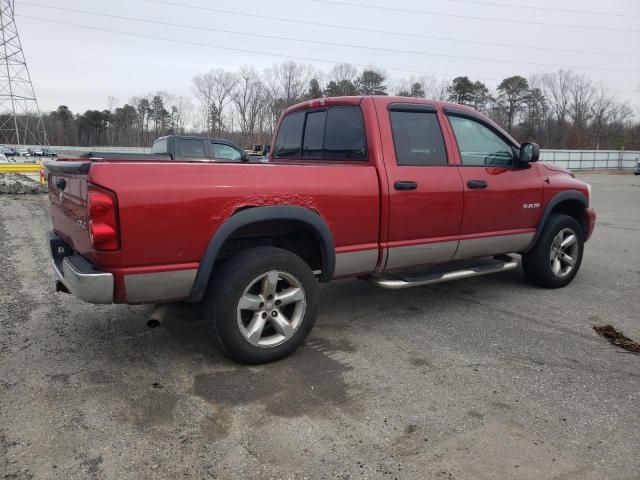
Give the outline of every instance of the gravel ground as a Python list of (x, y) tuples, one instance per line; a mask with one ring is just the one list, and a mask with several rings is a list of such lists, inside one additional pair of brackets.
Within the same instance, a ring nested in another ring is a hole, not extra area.
[(29, 194), (46, 193), (45, 187), (41, 186), (38, 180), (39, 176), (38, 172), (34, 175), (27, 175), (16, 173), (0, 173), (0, 194)]
[(0, 195), (0, 478), (121, 479), (172, 478), (261, 479), (311, 478), (488, 479), (640, 479), (640, 357), (612, 346), (593, 332), (592, 325), (611, 324), (633, 339), (640, 339), (638, 296), (640, 289), (640, 178), (631, 176), (582, 176), (593, 185), (598, 224), (578, 278), (566, 289), (551, 291), (528, 286), (518, 271), (452, 283), (392, 292), (355, 280), (335, 282), (321, 288), (321, 314), (307, 345), (287, 360), (266, 366), (246, 367), (227, 362), (206, 340), (204, 323), (195, 307), (169, 306), (159, 329), (146, 326), (152, 307), (94, 306), (55, 292), (43, 236), (50, 227), (46, 195)]

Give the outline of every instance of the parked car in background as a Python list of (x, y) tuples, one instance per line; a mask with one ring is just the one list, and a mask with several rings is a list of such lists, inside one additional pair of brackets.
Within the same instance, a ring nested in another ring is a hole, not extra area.
[(10, 162), (6, 156), (5, 155), (5, 154), (0, 152), (0, 163), (10, 163)]
[(640, 175), (640, 160), (637, 160), (637, 162), (636, 166), (634, 170), (634, 174), (636, 175)]
[(17, 155), (21, 157), (29, 157), (31, 154), (29, 149), (22, 147), (17, 150)]
[(168, 142), (161, 138), (153, 145), (161, 162), (141, 155), (57, 160), (46, 164), (53, 229), (48, 239), (57, 281), (56, 288), (93, 303), (151, 303), (181, 301), (202, 302), (213, 340), (226, 355), (245, 363), (262, 363), (282, 358), (300, 346), (311, 330), (320, 304), (318, 281), (359, 277), (386, 289), (407, 288), (517, 269), (519, 262), (512, 254), (522, 255), (522, 268), (529, 282), (548, 289), (569, 285), (581, 266), (585, 244), (594, 230), (595, 212), (590, 206), (591, 188), (564, 168), (539, 162), (539, 146), (518, 142), (493, 121), (467, 106), (416, 98), (371, 96), (333, 98), (309, 101), (290, 107), (280, 119), (269, 163), (240, 162), (238, 158), (218, 161), (210, 153), (215, 140), (175, 137), (180, 157), (168, 158)]
[(42, 152), (43, 156), (48, 157), (56, 157), (57, 155), (56, 150), (50, 147), (46, 147), (42, 149)]
[(34, 156), (43, 156), (43, 152), (44, 152), (43, 148), (37, 147), (31, 150), (31, 154)]
[(11, 157), (17, 155), (17, 153), (15, 149), (11, 147), (3, 145), (0, 145), (0, 150), (2, 154), (3, 154), (7, 157)]

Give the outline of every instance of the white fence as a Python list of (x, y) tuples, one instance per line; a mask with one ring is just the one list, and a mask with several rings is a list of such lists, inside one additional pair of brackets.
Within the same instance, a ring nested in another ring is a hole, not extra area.
[(608, 150), (546, 150), (541, 150), (540, 159), (545, 162), (554, 164), (574, 170), (597, 170), (604, 169), (626, 171), (631, 171), (637, 164), (640, 159), (640, 151)]

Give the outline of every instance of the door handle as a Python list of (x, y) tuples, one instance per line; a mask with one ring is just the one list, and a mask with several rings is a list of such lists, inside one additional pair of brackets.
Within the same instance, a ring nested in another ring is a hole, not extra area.
[(483, 180), (470, 180), (467, 182), (467, 186), (471, 189), (483, 189), (487, 187), (487, 182)]
[(402, 191), (413, 190), (417, 189), (417, 182), (413, 181), (396, 181), (394, 184), (394, 188), (397, 190)]

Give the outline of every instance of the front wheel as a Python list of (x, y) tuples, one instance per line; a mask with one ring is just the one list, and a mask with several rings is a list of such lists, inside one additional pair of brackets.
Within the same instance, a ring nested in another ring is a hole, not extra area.
[(240, 252), (223, 264), (212, 280), (212, 284), (205, 300), (205, 313), (215, 342), (226, 355), (239, 362), (254, 364), (271, 362), (289, 355), (301, 345), (313, 327), (317, 311), (318, 286), (312, 271), (305, 261), (289, 251), (272, 247), (257, 247)]
[(571, 216), (560, 214), (551, 214), (540, 237), (534, 247), (522, 256), (522, 265), (525, 275), (530, 282), (536, 285), (547, 288), (562, 288), (571, 282), (579, 270), (582, 261), (584, 246), (584, 235), (580, 224)]

